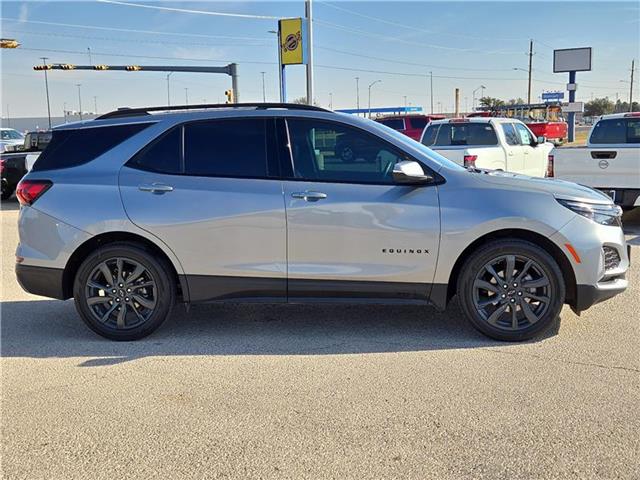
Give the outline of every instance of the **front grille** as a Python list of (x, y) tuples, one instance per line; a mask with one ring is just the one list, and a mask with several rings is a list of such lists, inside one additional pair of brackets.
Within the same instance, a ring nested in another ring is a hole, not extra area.
[(620, 265), (621, 260), (617, 249), (608, 246), (604, 246), (603, 249), (604, 260), (605, 268), (605, 272), (616, 268)]

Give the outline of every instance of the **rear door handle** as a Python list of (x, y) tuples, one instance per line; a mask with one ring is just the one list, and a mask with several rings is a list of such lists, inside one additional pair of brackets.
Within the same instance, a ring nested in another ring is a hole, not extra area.
[(173, 191), (174, 190), (173, 186), (168, 185), (160, 183), (153, 183), (151, 184), (142, 184), (138, 186), (138, 190), (145, 192), (149, 192), (157, 194), (160, 194)]
[(291, 197), (298, 199), (302, 199), (308, 202), (314, 202), (323, 199), (327, 198), (327, 194), (321, 192), (309, 191), (303, 192), (295, 192), (291, 193)]

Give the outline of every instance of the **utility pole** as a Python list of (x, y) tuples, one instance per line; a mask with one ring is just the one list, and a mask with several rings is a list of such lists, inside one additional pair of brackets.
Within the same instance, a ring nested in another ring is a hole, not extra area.
[(63, 102), (63, 112), (64, 122), (67, 123), (67, 113), (66, 102)]
[(79, 118), (81, 122), (82, 120), (82, 113), (81, 94), (81, 84), (76, 84), (76, 85), (78, 89), (78, 93), (79, 109)]
[(371, 118), (371, 87), (377, 83), (381, 82), (381, 80), (377, 80), (368, 85), (368, 117)]
[(170, 76), (175, 72), (171, 72), (166, 75), (167, 86), (167, 105), (169, 106), (171, 105), (170, 98)]
[(407, 96), (405, 95), (403, 95), (404, 103), (405, 112), (404, 112), (406, 115), (407, 103)]
[(635, 64), (635, 60), (636, 59), (632, 60), (631, 69), (630, 85), (629, 102), (629, 111), (633, 113), (633, 88), (634, 76)]
[(432, 115), (434, 113), (433, 108), (433, 74), (431, 70), (430, 73), (430, 110)]
[(93, 96), (94, 102), (94, 111), (96, 115), (98, 113), (97, 102), (97, 96)]
[(11, 121), (9, 108), (9, 104), (6, 105), (7, 118), (7, 122), (9, 129), (11, 126)]
[(459, 107), (460, 103), (460, 92), (459, 88), (455, 88), (455, 100), (454, 115), (456, 118), (459, 117), (460, 109)]
[(528, 79), (528, 86), (527, 103), (531, 105), (531, 101), (532, 79), (532, 68), (533, 46), (533, 40), (530, 40), (529, 58)]
[(331, 91), (329, 94), (330, 101), (329, 102), (329, 109), (332, 110), (333, 108), (333, 94)]
[[(45, 67), (44, 72), (45, 81), (46, 97), (47, 101), (48, 121), (49, 129), (51, 129), (51, 122), (50, 101), (49, 96), (48, 81), (47, 70)], [(46, 65), (46, 61), (49, 57), (39, 57), (43, 60), (43, 64)]]
[(266, 101), (265, 84), (265, 73), (267, 73), (263, 71), (261, 72), (260, 72), (262, 76), (262, 85), (263, 103), (267, 102)]
[(307, 63), (306, 67), (307, 71), (307, 105), (313, 105), (314, 82), (313, 81), (313, 33), (312, 10), (312, 0), (305, 0), (305, 5), (307, 25)]
[(89, 47), (87, 47), (88, 57), (89, 61), (89, 65), (92, 65), (91, 50), (91, 48)]
[(360, 109), (359, 96), (359, 77), (355, 77), (356, 83), (356, 109), (358, 110)]
[(188, 97), (188, 88), (185, 87), (184, 89), (185, 91), (185, 105), (188, 105), (189, 104)]

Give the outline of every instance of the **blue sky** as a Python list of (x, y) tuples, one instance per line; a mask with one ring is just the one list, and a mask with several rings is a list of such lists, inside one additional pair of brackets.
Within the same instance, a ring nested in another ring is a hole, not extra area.
[[(527, 73), (513, 68), (526, 69), (529, 38), (534, 40), (533, 97), (537, 97), (545, 90), (564, 89), (567, 74), (552, 74), (552, 48), (593, 46), (593, 72), (578, 73), (578, 100), (602, 96), (628, 98), (628, 82), (632, 58), (640, 59), (640, 11), (639, 2), (323, 2), (314, 2), (314, 39), (316, 102), (327, 107), (332, 93), (334, 109), (356, 106), (356, 76), (360, 77), (360, 105), (366, 106), (368, 83), (383, 80), (372, 88), (372, 106), (403, 105), (406, 94), (408, 104), (429, 107), (429, 85), (426, 74), (434, 72), (434, 110), (452, 111), (455, 87), (461, 88), (461, 107), (471, 109), (473, 90), (484, 84), (486, 95), (504, 98), (526, 97)], [(234, 60), (239, 66), (242, 101), (262, 100), (262, 70), (265, 74), (267, 100), (277, 100), (277, 55), (275, 35), (267, 32), (276, 28), (276, 20), (228, 17), (157, 10), (97, 2), (2, 2), (2, 37), (17, 38), (23, 46), (15, 50), (1, 50), (2, 116), (6, 116), (8, 104), (11, 116), (41, 116), (46, 114), (43, 73), (31, 70), (46, 55), (51, 63), (89, 64), (88, 47), (92, 52), (92, 64), (223, 65)], [(77, 83), (82, 84), (83, 110), (94, 111), (94, 96), (101, 112), (121, 106), (166, 104), (166, 74), (142, 72), (49, 71), (52, 114), (61, 116), (64, 102), (68, 109), (78, 109)], [(128, 0), (133, 3), (198, 10), (282, 17), (304, 16), (304, 2), (146, 2)], [(171, 78), (172, 103), (194, 102), (223, 102), (223, 91), (230, 86), (230, 78), (223, 75), (174, 73)], [(289, 99), (305, 95), (304, 67), (289, 67)]]

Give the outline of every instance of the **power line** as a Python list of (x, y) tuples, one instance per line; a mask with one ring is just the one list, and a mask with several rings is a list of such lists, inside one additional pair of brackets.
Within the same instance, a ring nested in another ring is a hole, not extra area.
[(279, 20), (281, 17), (268, 16), (262, 15), (242, 14), (223, 12), (217, 12), (198, 10), (185, 9), (181, 8), (166, 7), (155, 5), (148, 5), (110, 0), (96, 0), (101, 3), (149, 9), (182, 13), (196, 14), (216, 16), (231, 17), (250, 19)]
[(233, 36), (221, 35), (216, 35), (189, 33), (182, 33), (161, 31), (134, 29), (130, 29), (89, 25), (70, 24), (66, 23), (29, 20), (22, 21), (16, 18), (2, 17), (0, 21), (12, 21), (22, 23), (38, 24), (42, 25), (57, 26), (75, 28), (81, 28), (93, 30), (118, 31), (130, 33), (177, 36), (203, 38), (220, 38), (242, 40), (266, 40), (266, 38), (256, 37)]

